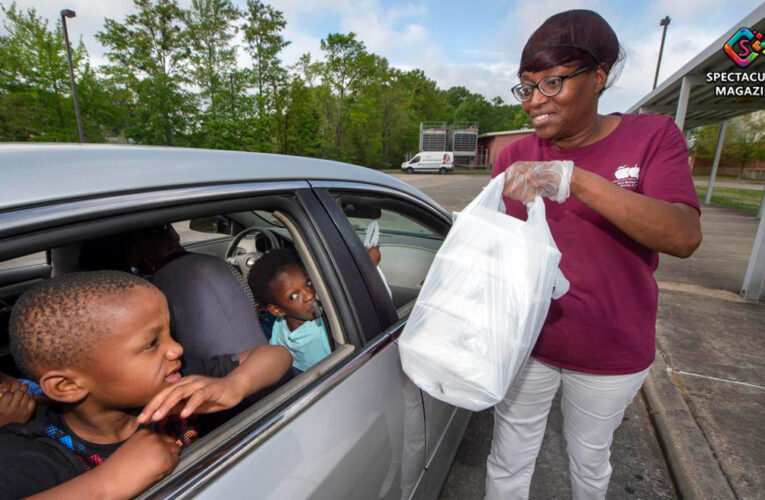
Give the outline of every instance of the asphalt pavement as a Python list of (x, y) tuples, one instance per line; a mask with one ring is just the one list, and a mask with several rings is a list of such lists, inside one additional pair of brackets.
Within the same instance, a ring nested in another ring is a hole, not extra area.
[[(765, 302), (749, 303), (738, 298), (757, 227), (757, 218), (738, 210), (705, 205), (702, 215), (703, 243), (693, 256), (685, 260), (663, 255), (656, 275), (660, 290), (657, 330), (657, 359), (643, 389), (628, 408), (622, 425), (615, 434), (611, 461), (614, 470), (607, 498), (765, 499)], [(441, 494), (440, 499), (482, 499), (486, 457), (489, 453), (493, 421), (492, 410), (474, 414)], [(553, 408), (531, 488), (531, 499), (571, 498), (569, 475), (558, 400)], [(455, 212), (465, 206), (489, 180), (487, 175), (397, 175)]]

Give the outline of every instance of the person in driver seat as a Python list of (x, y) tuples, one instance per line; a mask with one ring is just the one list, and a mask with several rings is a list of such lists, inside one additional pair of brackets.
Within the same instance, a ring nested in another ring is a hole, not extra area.
[(294, 252), (289, 249), (284, 248), (269, 251), (257, 260), (248, 276), (248, 283), (261, 310), (265, 310), (276, 316), (270, 341), (271, 345), (281, 345), (288, 348), (294, 359), (293, 365), (296, 370), (304, 371), (323, 359), (331, 353), (327, 332), (322, 319), (317, 313), (316, 294), (311, 280), (304, 268), (300, 265)]

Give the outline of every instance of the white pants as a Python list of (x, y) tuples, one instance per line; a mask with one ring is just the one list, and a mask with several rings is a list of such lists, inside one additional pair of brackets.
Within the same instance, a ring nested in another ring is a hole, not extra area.
[(528, 499), (531, 480), (537, 456), (541, 446), (552, 401), (562, 382), (562, 396), (561, 403), (573, 494), (574, 499), (604, 499), (612, 470), (609, 461), (613, 433), (620, 424), (625, 410), (644, 381), (649, 369), (626, 375), (594, 375), (557, 368), (531, 358), (513, 383), (504, 399), (494, 408), (494, 430), (491, 452), (487, 460), (486, 499)]

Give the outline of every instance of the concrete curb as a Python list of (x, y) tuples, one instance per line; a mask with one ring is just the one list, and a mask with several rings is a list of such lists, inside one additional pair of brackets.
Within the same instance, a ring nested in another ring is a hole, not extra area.
[(669, 467), (675, 479), (680, 497), (687, 500), (704, 499), (737, 499), (720, 467), (702, 431), (697, 424), (680, 391), (671, 379), (661, 352), (657, 351), (656, 359), (643, 387), (650, 413), (654, 420), (658, 437), (665, 451)]

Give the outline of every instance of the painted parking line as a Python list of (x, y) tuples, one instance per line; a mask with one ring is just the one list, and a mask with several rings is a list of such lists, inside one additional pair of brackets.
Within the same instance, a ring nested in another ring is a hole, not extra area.
[(758, 389), (765, 390), (765, 386), (727, 379), (705, 375), (681, 370), (675, 370), (669, 367), (667, 369), (668, 374), (673, 372), (678, 374), (683, 375), (711, 380), (749, 387)]

